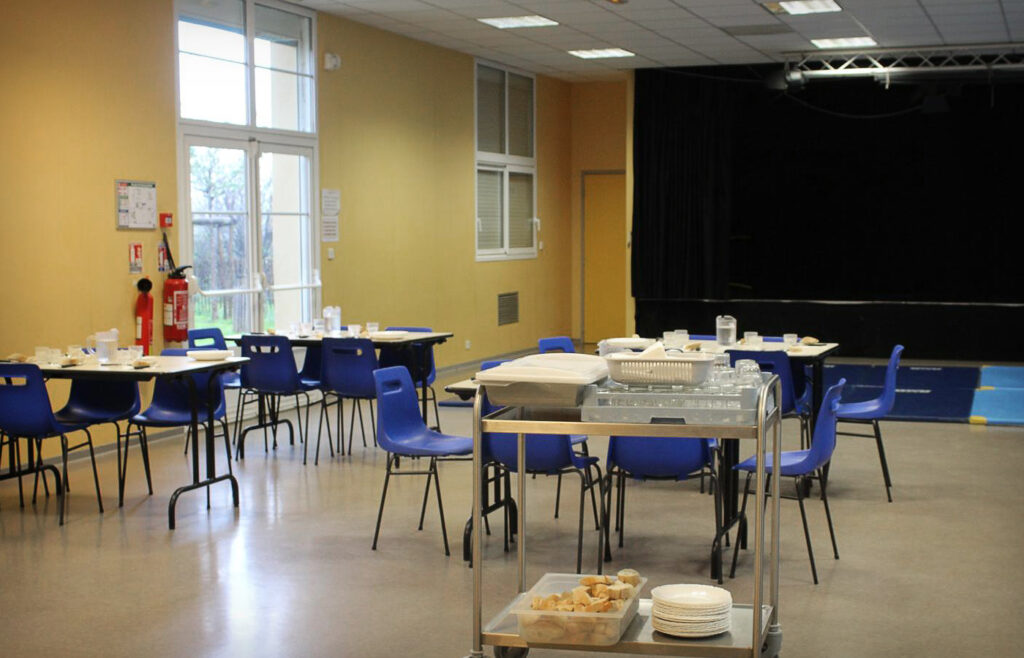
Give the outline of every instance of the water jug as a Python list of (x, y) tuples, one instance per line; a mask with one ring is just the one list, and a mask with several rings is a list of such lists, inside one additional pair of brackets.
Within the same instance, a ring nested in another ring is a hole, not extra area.
[(737, 322), (734, 317), (727, 315), (721, 315), (716, 317), (716, 340), (719, 345), (728, 346), (736, 344), (737, 340)]

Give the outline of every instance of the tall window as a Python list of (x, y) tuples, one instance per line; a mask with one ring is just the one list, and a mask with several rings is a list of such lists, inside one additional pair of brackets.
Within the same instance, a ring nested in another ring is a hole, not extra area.
[(534, 78), (488, 64), (478, 63), (476, 67), (476, 202), (477, 208), (476, 231), (476, 260), (495, 260), (533, 257), (537, 256), (536, 179), (536, 165), (534, 149)]
[(179, 131), (181, 142), (181, 206), (185, 209), (181, 234), (183, 261), (192, 263), (203, 293), (192, 306), (194, 326), (218, 326), (228, 332), (258, 330), (308, 320), (319, 311), (318, 245), (315, 210), (316, 172), (315, 54), (312, 13), (270, 0), (177, 0)]

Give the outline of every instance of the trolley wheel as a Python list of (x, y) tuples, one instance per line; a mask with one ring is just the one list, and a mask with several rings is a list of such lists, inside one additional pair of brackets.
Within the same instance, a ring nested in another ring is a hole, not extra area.
[(529, 654), (529, 649), (524, 647), (508, 647), (496, 646), (494, 649), (494, 654), (495, 658), (524, 658)]

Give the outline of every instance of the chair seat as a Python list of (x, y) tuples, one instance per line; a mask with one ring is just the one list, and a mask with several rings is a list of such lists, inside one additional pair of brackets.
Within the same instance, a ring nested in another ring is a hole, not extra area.
[(585, 443), (589, 437), (586, 435), (569, 435), (572, 445), (576, 445), (581, 443)]
[(302, 385), (302, 386), (308, 390), (319, 389), (322, 385), (321, 379), (316, 379), (303, 377), (299, 379)]
[(841, 403), (837, 406), (836, 415), (839, 420), (848, 419), (867, 420), (880, 419), (886, 414), (881, 397), (875, 399), (861, 402)]
[[(785, 451), (780, 455), (781, 469), (782, 476), (793, 476), (806, 475), (814, 469), (808, 469), (806, 465), (808, 456), (811, 450)], [(755, 472), (757, 465), (756, 455), (736, 465), (734, 469), (750, 472)], [(773, 468), (773, 454), (769, 451), (766, 456), (766, 465), (765, 472), (771, 475)]]
[(400, 449), (393, 451), (397, 454), (405, 456), (423, 456), (440, 457), (458, 455), (467, 455), (472, 453), (472, 439), (443, 434), (430, 430), (424, 429), (421, 431), (409, 434), (402, 438)]
[(221, 374), (221, 378), (222, 384), (225, 389), (241, 389), (240, 373), (236, 372), (228, 372)]
[(77, 429), (86, 425), (120, 421), (130, 418), (134, 410), (118, 414), (114, 414), (107, 410), (96, 408), (68, 405), (53, 414), (59, 423), (66, 426), (72, 426)]

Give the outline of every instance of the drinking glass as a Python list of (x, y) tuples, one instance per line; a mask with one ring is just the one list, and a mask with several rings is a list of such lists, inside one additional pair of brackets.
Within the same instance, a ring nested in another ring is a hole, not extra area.
[(325, 330), (326, 325), (324, 319), (320, 318), (315, 318), (313, 321), (313, 329), (314, 333), (318, 334), (323, 334)]
[(367, 322), (366, 327), (367, 330), (371, 335), (379, 330), (379, 322)]
[(143, 357), (144, 350), (142, 346), (138, 345), (133, 345), (128, 348), (130, 362), (135, 362)]
[(783, 336), (783, 341), (784, 345), (789, 346), (795, 345), (798, 341), (798, 335), (795, 333), (784, 333)]
[(361, 333), (362, 327), (360, 324), (348, 324), (349, 337), (359, 337)]
[(72, 357), (81, 357), (83, 354), (83, 349), (81, 345), (72, 344), (67, 347), (67, 356)]

